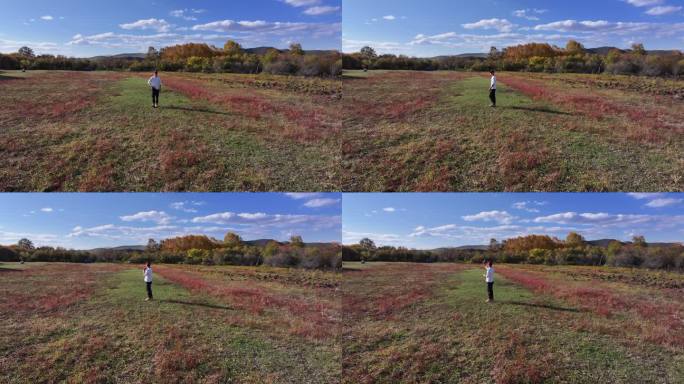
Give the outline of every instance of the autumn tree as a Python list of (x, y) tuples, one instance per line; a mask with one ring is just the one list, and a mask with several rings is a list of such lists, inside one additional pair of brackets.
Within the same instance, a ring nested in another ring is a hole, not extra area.
[(23, 238), (18, 241), (17, 245), (17, 249), (21, 251), (29, 252), (35, 250), (35, 247), (32, 241), (26, 238)]
[(146, 55), (146, 57), (148, 60), (155, 61), (159, 59), (159, 55), (160, 55), (159, 51), (154, 47), (150, 46)]
[(584, 52), (585, 50), (584, 46), (580, 43), (575, 40), (569, 40), (566, 45), (566, 52), (570, 54), (580, 54)]
[(232, 40), (228, 40), (224, 45), (224, 52), (229, 55), (237, 55), (242, 53), (243, 51), (243, 47), (238, 43)]
[(187, 251), (193, 249), (198, 249), (209, 250), (219, 248), (220, 244), (204, 235), (189, 235), (163, 240), (161, 243), (161, 250), (168, 251), (174, 252), (179, 251)]
[(239, 235), (232, 232), (228, 232), (224, 237), (224, 244), (230, 247), (233, 247), (241, 245), (243, 240), (242, 239)]
[(578, 247), (584, 245), (585, 241), (584, 237), (581, 235), (575, 232), (570, 232), (567, 236), (565, 242), (567, 246), (572, 247)]

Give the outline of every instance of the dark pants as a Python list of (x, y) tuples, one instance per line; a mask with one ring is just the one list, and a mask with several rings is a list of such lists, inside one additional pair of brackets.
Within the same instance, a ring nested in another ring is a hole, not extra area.
[(160, 90), (153, 88), (152, 89), (152, 98), (154, 106), (159, 104), (159, 100)]
[(146, 282), (147, 294), (148, 298), (151, 299), (153, 298), (152, 289), (152, 282)]
[(495, 89), (491, 89), (489, 94), (489, 98), (492, 104), (492, 105), (496, 106), (496, 91)]
[(493, 287), (494, 282), (489, 282), (487, 283), (488, 299), (493, 301), (494, 300)]

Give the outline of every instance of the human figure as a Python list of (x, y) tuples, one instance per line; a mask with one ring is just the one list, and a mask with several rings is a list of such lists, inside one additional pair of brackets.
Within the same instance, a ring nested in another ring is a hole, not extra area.
[(153, 299), (152, 288), (152, 272), (151, 263), (147, 262), (145, 267), (144, 270), (144, 280), (146, 284), (147, 294), (147, 299), (144, 301), (149, 301)]
[(153, 108), (159, 108), (159, 98), (161, 90), (162, 83), (160, 78), (158, 75), (158, 71), (155, 70), (154, 74), (148, 81), (148, 85), (151, 87), (152, 91)]
[(486, 302), (493, 302), (494, 300), (493, 288), (494, 280), (494, 273), (493, 262), (491, 259), (485, 263), (485, 269), (486, 271), (484, 276), (486, 281), (487, 287), (488, 298)]
[(490, 107), (496, 108), (496, 97), (497, 81), (494, 69), (490, 71), (491, 76), (489, 92), (489, 97), (491, 102)]

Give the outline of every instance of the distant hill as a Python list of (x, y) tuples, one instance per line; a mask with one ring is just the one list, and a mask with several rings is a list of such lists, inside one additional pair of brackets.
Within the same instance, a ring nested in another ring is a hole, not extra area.
[(145, 53), (124, 53), (120, 54), (105, 56), (97, 56), (89, 58), (90, 60), (99, 61), (97, 60), (114, 59), (143, 59), (147, 56), (146, 55)]
[[(485, 250), (489, 249), (489, 245), (464, 245), (466, 246), (450, 247), (443, 247), (429, 250), (435, 252), (442, 252), (450, 250)], [(585, 242), (588, 244), (594, 246), (603, 247), (607, 247), (610, 243), (614, 242), (618, 242), (622, 245), (627, 245), (632, 243), (630, 242), (625, 242), (613, 239), (599, 239), (595, 240), (590, 240)], [(659, 243), (655, 242), (646, 244), (650, 247), (668, 247), (682, 245), (682, 243)]]
[[(145, 59), (147, 53), (121, 53), (123, 54), (109, 55), (104, 55), (92, 57), (87, 58), (91, 60), (98, 61), (108, 59), (134, 59), (138, 60)], [(243, 49), (246, 53), (261, 55), (263, 55), (270, 50), (273, 49), (281, 53), (289, 52), (288, 48), (284, 50), (271, 47), (262, 46), (262, 47), (247, 48)], [(332, 50), (304, 50), (305, 54), (312, 55), (324, 55), (331, 54), (338, 51)]]
[(122, 246), (107, 248), (98, 248), (87, 250), (88, 252), (95, 253), (99, 253), (109, 251), (144, 251), (147, 247), (143, 245), (131, 245), (129, 246)]
[[(120, 246), (107, 248), (107, 247), (98, 248), (87, 250), (88, 252), (95, 253), (100, 253), (110, 251), (144, 251), (147, 247), (144, 245), (127, 245), (125, 246)], [(285, 245), (289, 242), (281, 242), (271, 239), (258, 239), (256, 240), (243, 241), (243, 243), (252, 246), (263, 247), (271, 241), (275, 241), (279, 245)], [(335, 243), (305, 243), (305, 247), (325, 247), (333, 245)]]
[[(462, 53), (464, 54), (449, 55), (445, 55), (433, 57), (430, 59), (440, 60), (438, 59), (459, 58), (480, 58), (480, 59), (488, 57), (488, 53)], [(632, 51), (609, 46), (602, 46), (604, 47), (588, 48), (584, 49), (589, 53), (602, 55), (606, 55), (612, 50), (616, 50), (622, 53), (626, 53)], [(652, 55), (667, 55), (676, 52), (676, 50), (646, 50), (647, 54)]]

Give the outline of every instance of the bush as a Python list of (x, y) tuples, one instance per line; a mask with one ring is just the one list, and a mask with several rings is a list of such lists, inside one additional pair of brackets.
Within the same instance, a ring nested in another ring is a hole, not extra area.
[(20, 261), (21, 258), (19, 253), (15, 251), (12, 249), (5, 247), (0, 247), (0, 262), (15, 262)]

